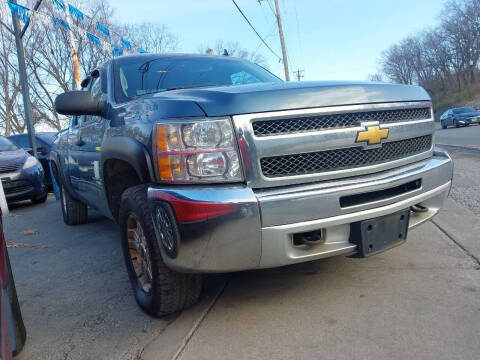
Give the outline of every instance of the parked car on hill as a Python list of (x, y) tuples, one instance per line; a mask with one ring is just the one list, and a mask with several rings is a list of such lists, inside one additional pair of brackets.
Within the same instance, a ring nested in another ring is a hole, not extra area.
[(464, 126), (468, 126), (471, 124), (480, 124), (480, 111), (472, 107), (458, 107), (450, 109), (444, 112), (440, 118), (442, 128), (446, 129), (449, 126), (453, 126), (457, 127)]
[(18, 354), (22, 349), (26, 339), (26, 332), (17, 296), (12, 270), (4, 237), (2, 215), (0, 209), (0, 359), (8, 360), (12, 359), (12, 355)]
[[(57, 134), (57, 132), (36, 132), (35, 137), (37, 149), (37, 155), (38, 159), (42, 165), (45, 175), (45, 182), (49, 189), (52, 190), (52, 185), (50, 172), (49, 168), (49, 164), (50, 152)], [(29, 141), (28, 134), (18, 134), (7, 137), (20, 147), (26, 150), (27, 152), (31, 152), (30, 142)]]
[(82, 81), (83, 90), (58, 95), (55, 103), (58, 114), (73, 115), (68, 132), (61, 136), (51, 158), (56, 180), (61, 186), (61, 209), (65, 223), (72, 225), (85, 223), (90, 206), (119, 223), (125, 262), (137, 302), (146, 311), (156, 316), (172, 313), (194, 303), (201, 294), (201, 273), (226, 272), (282, 266), (341, 254), (368, 257), (403, 243), (409, 230), (437, 214), (450, 190), (453, 170), (452, 162), (447, 153), (435, 148), (434, 138), (435, 128), (430, 97), (422, 87), (393, 84), (356, 82), (284, 82), (256, 64), (237, 58), (194, 55), (162, 55), (148, 54), (113, 58)]
[(45, 172), (40, 162), (26, 151), (18, 146), (9, 139), (0, 135), (0, 176), (7, 201), (22, 200), (29, 199), (34, 203), (41, 203), (46, 201), (48, 193), (47, 187), (45, 183)]

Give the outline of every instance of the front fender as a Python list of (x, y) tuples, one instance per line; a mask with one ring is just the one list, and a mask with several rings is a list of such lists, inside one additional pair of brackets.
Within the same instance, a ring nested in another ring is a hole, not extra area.
[(113, 136), (115, 137), (106, 138), (103, 143), (101, 149), (101, 168), (104, 169), (105, 161), (112, 159), (116, 159), (124, 161), (130, 164), (135, 170), (141, 182), (144, 183), (154, 181), (155, 178), (150, 154), (145, 146), (137, 140), (129, 137), (121, 136)]

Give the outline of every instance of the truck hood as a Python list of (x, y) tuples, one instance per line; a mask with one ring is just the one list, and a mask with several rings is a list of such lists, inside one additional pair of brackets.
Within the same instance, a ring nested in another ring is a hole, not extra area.
[(263, 83), (176, 90), (155, 94), (155, 98), (166, 100), (168, 98), (178, 100), (189, 100), (195, 102), (207, 116), (221, 116), (295, 109), (357, 104), (393, 102), (424, 101), (430, 101), (429, 95), (422, 87), (415, 86), (368, 82), (290, 82), (288, 83)]

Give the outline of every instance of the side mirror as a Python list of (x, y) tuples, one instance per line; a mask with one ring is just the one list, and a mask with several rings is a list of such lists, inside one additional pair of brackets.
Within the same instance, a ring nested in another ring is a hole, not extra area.
[(86, 91), (70, 91), (57, 96), (55, 102), (55, 108), (58, 113), (65, 115), (102, 115), (104, 107), (104, 101), (96, 101), (93, 97), (90, 92)]
[(45, 147), (37, 147), (37, 152), (42, 154), (46, 152), (46, 151)]

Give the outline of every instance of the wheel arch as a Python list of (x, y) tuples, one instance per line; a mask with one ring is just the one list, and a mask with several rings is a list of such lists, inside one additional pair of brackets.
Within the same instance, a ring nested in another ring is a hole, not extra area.
[(62, 163), (60, 154), (57, 151), (53, 150), (50, 152), (49, 161), (51, 162), (53, 175), (59, 186), (63, 185), (67, 190), (72, 197), (78, 200), (76, 197), (72, 187), (67, 173), (68, 169), (65, 169)]
[(154, 175), (152, 163), (149, 152), (144, 145), (135, 139), (129, 137), (118, 136), (107, 138), (103, 143), (101, 149), (101, 167), (103, 176), (104, 190), (110, 211), (114, 219), (118, 220), (119, 209), (122, 193), (129, 187), (154, 181)]

